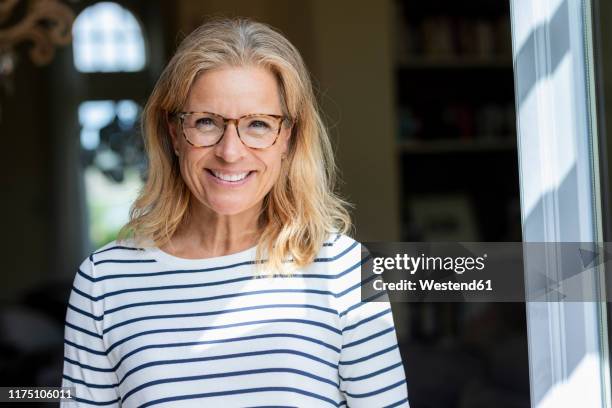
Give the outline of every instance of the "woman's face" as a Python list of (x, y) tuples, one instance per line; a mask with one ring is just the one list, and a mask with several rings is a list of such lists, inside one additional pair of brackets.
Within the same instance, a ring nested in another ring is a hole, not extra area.
[[(255, 149), (245, 146), (240, 139), (233, 123), (228, 123), (224, 134), (218, 144), (208, 147), (195, 147), (190, 145), (183, 136), (180, 125), (171, 126), (171, 132), (174, 148), (178, 151), (181, 175), (196, 201), (220, 215), (232, 215), (241, 213), (247, 210), (259, 210), (263, 199), (279, 178), (282, 156), (287, 151), (290, 129), (283, 125), (278, 138), (272, 146), (264, 149)], [(283, 115), (276, 77), (267, 69), (260, 67), (225, 67), (202, 73), (193, 84), (183, 110), (189, 112), (212, 112), (227, 118), (238, 118), (244, 115), (255, 113)], [(228, 181), (229, 176), (235, 179), (247, 173), (246, 178), (236, 181)]]

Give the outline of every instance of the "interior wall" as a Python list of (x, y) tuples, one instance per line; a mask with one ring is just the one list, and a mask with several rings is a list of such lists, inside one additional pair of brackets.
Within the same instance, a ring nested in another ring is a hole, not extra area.
[(40, 281), (44, 276), (48, 275), (51, 252), (49, 245), (51, 226), (52, 201), (50, 148), (52, 141), (50, 137), (52, 130), (49, 126), (49, 112), (47, 108), (47, 69), (34, 66), (27, 58), (27, 53), (22, 53), (12, 80), (12, 92), (7, 92), (3, 89), (0, 95), (0, 135), (2, 142), (3, 157), (0, 161), (0, 176), (3, 198), (0, 202), (0, 212), (3, 216), (2, 224), (4, 233), (0, 239), (3, 254), (2, 281), (0, 288), (0, 301), (15, 300), (22, 291)]
[(312, 0), (313, 46), (317, 56), (317, 63), (314, 71), (324, 96), (322, 100), (325, 113), (331, 117), (332, 132), (336, 139), (338, 163), (345, 183), (343, 190), (356, 206), (354, 213), (357, 239), (361, 241), (399, 241), (400, 232), (399, 211), (399, 188), (396, 143), (396, 120), (395, 116), (392, 41), (391, 0), (380, 0), (373, 8), (368, 2), (344, 0), (332, 1)]

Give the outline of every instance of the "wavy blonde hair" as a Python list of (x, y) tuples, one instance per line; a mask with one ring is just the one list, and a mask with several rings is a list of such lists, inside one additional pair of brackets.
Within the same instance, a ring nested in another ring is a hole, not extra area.
[[(231, 66), (260, 66), (269, 69), (277, 78), (283, 112), (292, 119), (293, 126), (286, 157), (283, 161), (279, 178), (265, 198), (259, 221), (262, 231), (257, 247), (256, 256), (259, 266), (267, 254), (267, 266), (275, 273), (283, 274), (287, 264), (293, 264), (291, 269), (310, 264), (331, 232), (347, 234), (352, 227), (347, 207), (351, 205), (335, 193), (336, 167), (328, 134), (320, 116), (308, 71), (297, 49), (281, 34), (265, 24), (242, 18), (207, 21), (184, 39), (161, 75), (143, 111), (142, 126), (149, 165), (147, 181), (131, 208), (129, 222), (120, 230), (119, 239), (133, 237), (137, 244), (147, 240), (161, 246), (168, 242), (179, 226), (188, 217), (191, 194), (181, 176), (177, 158), (174, 154), (168, 127), (168, 115), (182, 110), (191, 87), (198, 75), (212, 69)], [(292, 263), (283, 262), (289, 257), (294, 258)]]

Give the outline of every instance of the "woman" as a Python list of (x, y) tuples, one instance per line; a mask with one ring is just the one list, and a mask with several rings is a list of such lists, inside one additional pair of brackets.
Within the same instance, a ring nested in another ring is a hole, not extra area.
[(131, 211), (131, 220), (121, 232), (122, 240), (105, 245), (83, 262), (76, 276), (67, 312), (63, 386), (75, 386), (77, 405), (196, 407), (297, 406), (408, 407), (405, 377), (388, 302), (360, 302), (360, 245), (346, 235), (351, 223), (343, 201), (333, 193), (334, 164), (328, 137), (317, 110), (308, 73), (298, 52), (282, 35), (265, 25), (240, 18), (205, 23), (184, 40), (161, 76), (145, 108), (142, 119), (149, 161), (148, 180)]

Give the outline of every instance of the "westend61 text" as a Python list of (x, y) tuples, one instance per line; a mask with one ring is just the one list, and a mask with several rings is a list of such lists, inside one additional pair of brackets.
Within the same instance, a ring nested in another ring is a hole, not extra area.
[(378, 291), (386, 290), (391, 291), (416, 291), (416, 290), (431, 291), (492, 291), (492, 284), (491, 280), (473, 280), (469, 282), (455, 282), (451, 281), (443, 282), (438, 282), (434, 280), (419, 280), (417, 286), (417, 282), (403, 279), (397, 282), (385, 282), (381, 280), (374, 280), (373, 285), (374, 289)]

